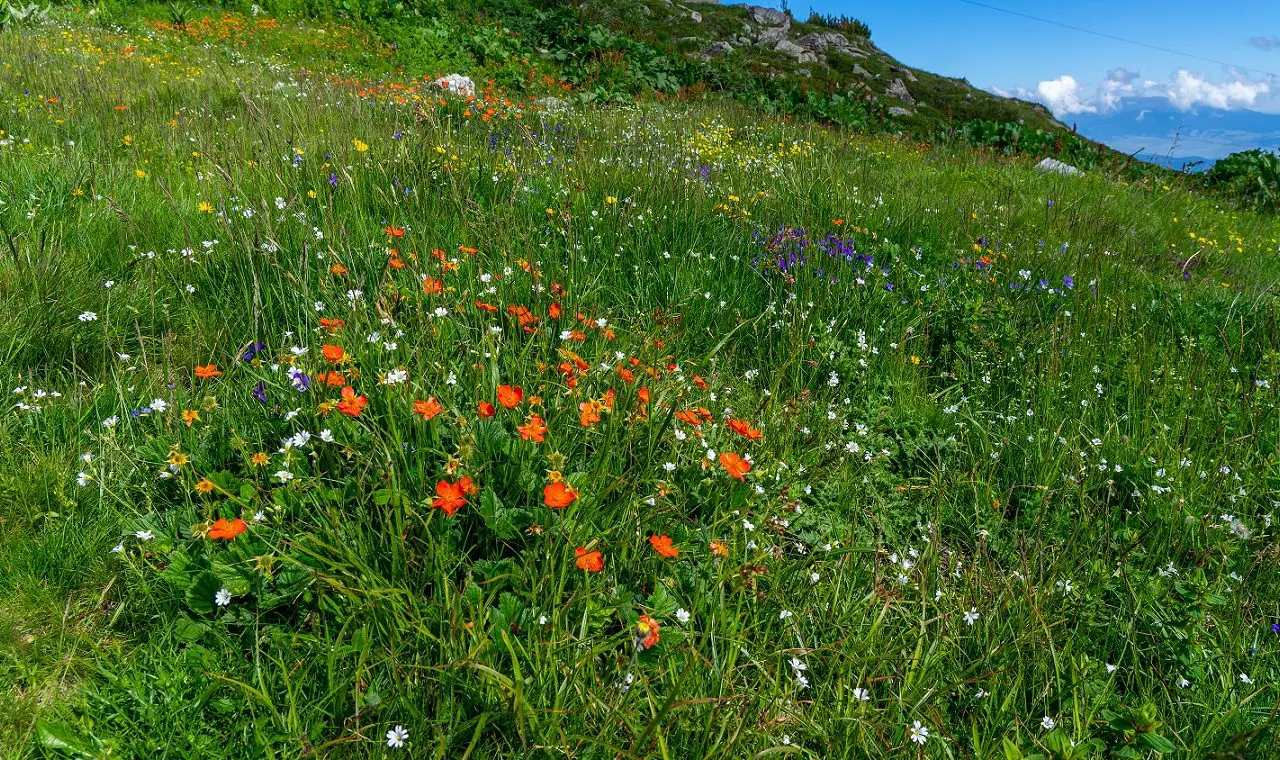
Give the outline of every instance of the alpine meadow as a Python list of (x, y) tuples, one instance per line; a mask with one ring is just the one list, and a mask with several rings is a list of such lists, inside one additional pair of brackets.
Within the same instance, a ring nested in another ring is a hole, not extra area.
[[(381, 1), (257, 4), (0, 6), (0, 319), (0, 756), (18, 758), (608, 758), (1253, 759), (1280, 758), (1280, 227), (1274, 182), (1183, 174), (1136, 162), (1076, 136), (1032, 104), (979, 94), (879, 57), (864, 24), (816, 16), (782, 35), (820, 29), (830, 52), (806, 79), (746, 48), (703, 55), (655, 0), (643, 7), (522, 0), (384, 6)], [(912, 109), (830, 86), (853, 61), (880, 89), (928, 91)], [(701, 28), (740, 23), (743, 7), (691, 3)], [(1077, 175), (1037, 170), (1046, 156), (1084, 167)]]

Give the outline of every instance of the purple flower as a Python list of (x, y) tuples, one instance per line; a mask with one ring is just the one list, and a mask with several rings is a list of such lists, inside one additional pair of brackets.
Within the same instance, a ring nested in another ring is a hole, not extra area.
[(252, 360), (261, 352), (265, 349), (265, 345), (259, 341), (250, 344), (242, 356), (242, 360), (247, 362)]
[(1069, 276), (1063, 276), (1062, 281), (1064, 285), (1067, 289), (1074, 289), (1074, 281), (1073, 277)]
[(338, 178), (336, 173), (331, 172), (329, 176), (328, 181), (331, 187), (338, 187)]
[(296, 390), (300, 392), (305, 392), (310, 388), (311, 380), (307, 375), (296, 369), (292, 369), (290, 372), (292, 383)]
[(252, 397), (257, 401), (264, 404), (267, 403), (267, 398), (265, 382), (261, 381), (257, 383), (252, 392)]
[(1280, 635), (1280, 623), (1271, 623), (1271, 629), (1273, 633)]

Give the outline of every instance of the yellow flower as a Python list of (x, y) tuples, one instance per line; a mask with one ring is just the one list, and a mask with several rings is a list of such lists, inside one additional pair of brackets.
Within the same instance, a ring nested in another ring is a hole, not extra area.
[(368, 144), (364, 142), (357, 138), (358, 139), (353, 139), (353, 145), (357, 151), (362, 153), (367, 152), (369, 148)]
[(207, 201), (201, 201), (198, 205), (198, 211), (201, 213), (212, 213), (214, 209), (213, 205)]
[(617, 198), (614, 196), (606, 196), (604, 200), (605, 200), (606, 205), (613, 205), (617, 203)]
[(182, 418), (185, 424), (189, 427), (196, 421), (200, 420), (199, 411), (192, 409), (185, 409), (182, 414)]
[(202, 494), (210, 494), (215, 488), (214, 483), (207, 478), (203, 478), (195, 484), (195, 490)]
[(250, 460), (253, 465), (260, 467), (264, 466), (269, 462), (269, 458), (267, 454), (263, 452), (257, 452), (251, 456)]
[(138, 178), (144, 178), (147, 176), (146, 172), (140, 169), (135, 169), (135, 176)]
[(315, 199), (317, 196), (317, 192), (313, 189), (309, 190), (307, 194), (310, 199)]
[(72, 195), (75, 197), (82, 197), (86, 192), (81, 188), (78, 187), (72, 190)]
[(166, 462), (175, 467), (181, 467), (189, 462), (189, 458), (183, 453), (179, 451), (174, 451)]
[(910, 359), (913, 365), (919, 365), (921, 360), (919, 356), (915, 355), (911, 355)]
[(131, 135), (126, 135), (121, 139), (125, 145), (132, 145), (134, 142), (134, 137)]

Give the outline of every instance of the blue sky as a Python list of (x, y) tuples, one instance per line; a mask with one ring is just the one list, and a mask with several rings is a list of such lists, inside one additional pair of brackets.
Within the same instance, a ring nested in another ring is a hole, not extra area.
[(1260, 72), (1280, 72), (1280, 2), (1255, 0), (1076, 0), (1058, 4), (1020, 0), (981, 0), (987, 4), (1261, 71), (1232, 70), (1217, 64), (1107, 39), (976, 6), (957, 0), (882, 0), (878, 2), (839, 0), (798, 0), (790, 5), (793, 15), (804, 19), (811, 8), (823, 13), (856, 15), (871, 27), (873, 40), (884, 50), (908, 65), (946, 75), (964, 77), (980, 88), (1044, 101), (1060, 115), (1106, 112), (1122, 99), (1143, 96), (1164, 97), (1179, 111), (1207, 106), (1280, 112), (1280, 79)]

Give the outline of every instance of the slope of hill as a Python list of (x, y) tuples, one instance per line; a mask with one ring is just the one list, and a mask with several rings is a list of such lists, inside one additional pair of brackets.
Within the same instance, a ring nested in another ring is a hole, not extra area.
[[(0, 32), (0, 380), (9, 400), (0, 412), (0, 741), (7, 758), (706, 760), (769, 758), (1153, 760), (1158, 757), (1276, 758), (1280, 680), (1279, 574), (1280, 221), (1172, 185), (1046, 174), (983, 150), (838, 129), (717, 98), (588, 100), (597, 87), (687, 72), (588, 25), (555, 32), (599, 36), (579, 59), (530, 58), (506, 31), (438, 15), (374, 35), (371, 22), (129, 7), (62, 8)], [(451, 93), (407, 68), (414, 59), (494, 74), (475, 94)]]

